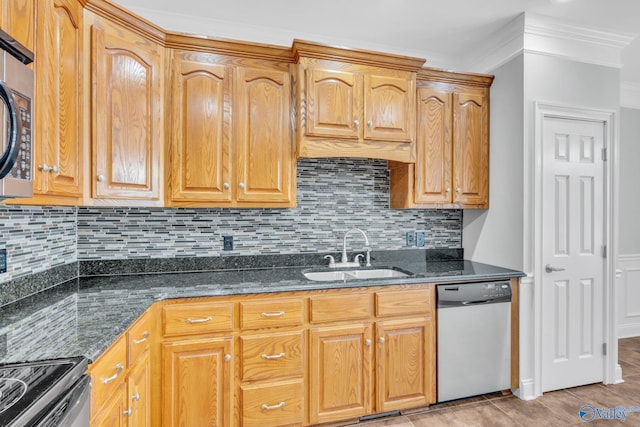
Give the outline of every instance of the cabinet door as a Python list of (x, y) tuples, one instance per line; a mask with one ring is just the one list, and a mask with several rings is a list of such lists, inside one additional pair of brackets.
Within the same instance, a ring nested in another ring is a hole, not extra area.
[(413, 142), (415, 115), (415, 79), (410, 73), (403, 77), (396, 77), (365, 74), (364, 81), (364, 138), (368, 140), (375, 140), (405, 142)]
[(232, 360), (232, 338), (222, 338), (167, 342), (163, 343), (162, 348), (162, 415), (162, 426), (224, 426), (232, 424)]
[(376, 412), (382, 412), (421, 406), (435, 402), (435, 339), (432, 319), (427, 318), (408, 319), (384, 321), (378, 322), (376, 326), (377, 348), (377, 364), (376, 377), (377, 399)]
[(345, 71), (314, 69), (306, 69), (306, 134), (310, 136), (325, 137), (334, 137), (350, 139), (359, 139), (362, 123), (361, 110), (362, 88), (361, 77), (353, 73)]
[(127, 403), (126, 394), (127, 390), (125, 381), (121, 381), (117, 388), (104, 403), (104, 404), (100, 412), (93, 417), (90, 423), (91, 427), (123, 427), (127, 426), (126, 412), (128, 408)]
[(37, 20), (36, 80), (36, 98), (37, 131), (36, 158), (37, 170), (36, 175), (39, 179), (34, 180), (34, 190), (39, 193), (57, 196), (82, 197), (82, 125), (83, 121), (81, 104), (82, 90), (82, 34), (83, 10), (78, 0), (46, 0), (39, 4)]
[(454, 189), (453, 202), (462, 204), (475, 205), (488, 205), (489, 183), (489, 110), (488, 90), (481, 88), (468, 88), (454, 93), (454, 131), (453, 142), (454, 162), (453, 185)]
[(230, 202), (232, 193), (230, 187), (231, 179), (230, 156), (231, 88), (229, 71), (227, 67), (189, 58), (187, 53), (178, 53), (174, 56), (172, 78), (172, 102), (171, 175), (171, 199), (175, 201), (203, 201)]
[(363, 324), (357, 325), (352, 325), (321, 328), (314, 328), (310, 330), (310, 339), (311, 343), (309, 372), (310, 390), (309, 394), (310, 402), (310, 422), (315, 423), (321, 423), (362, 416), (371, 412), (371, 395), (372, 391), (371, 376), (371, 362), (372, 358), (371, 337), (371, 326)]
[(236, 122), (235, 155), (237, 159), (237, 180), (236, 197), (239, 202), (294, 203), (292, 189), (294, 165), (290, 110), (291, 106), (291, 85), (289, 72), (246, 68), (238, 68), (236, 92), (234, 107), (234, 118)]
[(0, 14), (0, 27), (7, 33), (16, 40), (33, 52), (34, 50), (34, 10), (34, 0), (2, 0), (0, 3), (1, 7)]
[(150, 362), (149, 353), (147, 350), (138, 360), (131, 369), (128, 379), (127, 384), (128, 393), (127, 393), (129, 416), (129, 426), (134, 427), (146, 427), (150, 426), (150, 405), (151, 401), (150, 370)]
[(97, 198), (117, 198), (157, 200), (159, 196), (160, 141), (162, 125), (161, 110), (162, 106), (161, 91), (161, 51), (159, 46), (126, 29), (97, 19), (92, 29), (92, 126), (93, 172), (92, 197)]
[(451, 203), (452, 136), (452, 92), (427, 88), (419, 88), (418, 93), (418, 124), (416, 148), (417, 157), (415, 171), (415, 203)]

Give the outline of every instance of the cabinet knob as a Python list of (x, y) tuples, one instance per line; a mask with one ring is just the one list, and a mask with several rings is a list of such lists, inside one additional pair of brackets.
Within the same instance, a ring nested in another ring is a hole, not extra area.
[(43, 172), (46, 173), (50, 171), (52, 169), (45, 163), (41, 165), (38, 165), (38, 169)]
[(50, 170), (52, 172), (57, 174), (59, 171), (59, 170), (58, 166), (54, 165)]
[(358, 127), (360, 123), (359, 120), (355, 119), (354, 122), (353, 122), (356, 127)]
[(132, 408), (130, 408), (124, 411), (123, 412), (124, 415), (131, 416), (132, 414)]
[(378, 343), (379, 342), (380, 344), (384, 344), (385, 342), (385, 338), (383, 337), (379, 337)]
[(136, 392), (136, 394), (131, 396), (132, 401), (133, 400), (138, 401), (140, 400), (140, 396), (139, 392)]
[(372, 120), (369, 120), (367, 123), (368, 127), (371, 128), (373, 124)]
[(245, 184), (242, 182), (241, 181), (238, 185), (240, 189), (241, 187), (241, 189), (245, 188)]
[(461, 188), (459, 187), (456, 188), (456, 193), (461, 193)]
[(226, 354), (224, 357), (224, 360), (227, 362), (231, 361), (232, 357), (230, 354)]
[(230, 188), (230, 184), (226, 182), (224, 184), (223, 182), (223, 187), (224, 189), (228, 189)]
[(371, 346), (372, 342), (370, 339), (366, 339), (365, 342), (365, 346)]
[(100, 182), (104, 182), (105, 180), (105, 176), (103, 175), (99, 175), (98, 174), (97, 179)]
[(448, 187), (446, 190), (446, 193), (450, 193), (451, 192), (451, 188)]

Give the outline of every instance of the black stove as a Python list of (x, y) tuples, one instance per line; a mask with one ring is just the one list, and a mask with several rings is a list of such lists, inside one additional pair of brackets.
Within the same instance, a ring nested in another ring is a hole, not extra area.
[(87, 368), (87, 360), (82, 357), (0, 365), (0, 427), (36, 425), (37, 421), (43, 418), (59, 400), (61, 396), (71, 388), (83, 375)]

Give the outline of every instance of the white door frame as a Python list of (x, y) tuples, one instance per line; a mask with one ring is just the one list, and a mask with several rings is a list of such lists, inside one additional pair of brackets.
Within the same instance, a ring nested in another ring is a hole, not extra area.
[(618, 148), (615, 118), (617, 112), (609, 110), (601, 110), (539, 102), (534, 102), (535, 118), (534, 138), (533, 191), (533, 258), (533, 313), (534, 353), (533, 358), (534, 396), (527, 396), (531, 398), (542, 395), (542, 321), (542, 278), (544, 277), (542, 251), (542, 194), (543, 172), (542, 157), (543, 135), (542, 131), (544, 118), (550, 117), (591, 121), (603, 123), (605, 128), (604, 145), (607, 151), (607, 160), (604, 165), (604, 201), (605, 207), (604, 240), (607, 250), (607, 256), (605, 260), (603, 298), (603, 338), (608, 350), (604, 358), (604, 375), (603, 382), (607, 384), (621, 382), (621, 370), (618, 362), (615, 283), (615, 261), (617, 257), (617, 223), (615, 219), (617, 214), (618, 186), (617, 160)]

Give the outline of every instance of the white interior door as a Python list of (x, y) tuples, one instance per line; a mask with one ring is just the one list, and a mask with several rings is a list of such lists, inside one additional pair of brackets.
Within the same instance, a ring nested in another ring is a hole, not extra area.
[(604, 372), (603, 327), (603, 299), (605, 266), (604, 249), (604, 163), (602, 151), (604, 145), (605, 125), (601, 122), (563, 118), (545, 117), (543, 121), (542, 208), (543, 253), (542, 302), (542, 392), (603, 381)]

